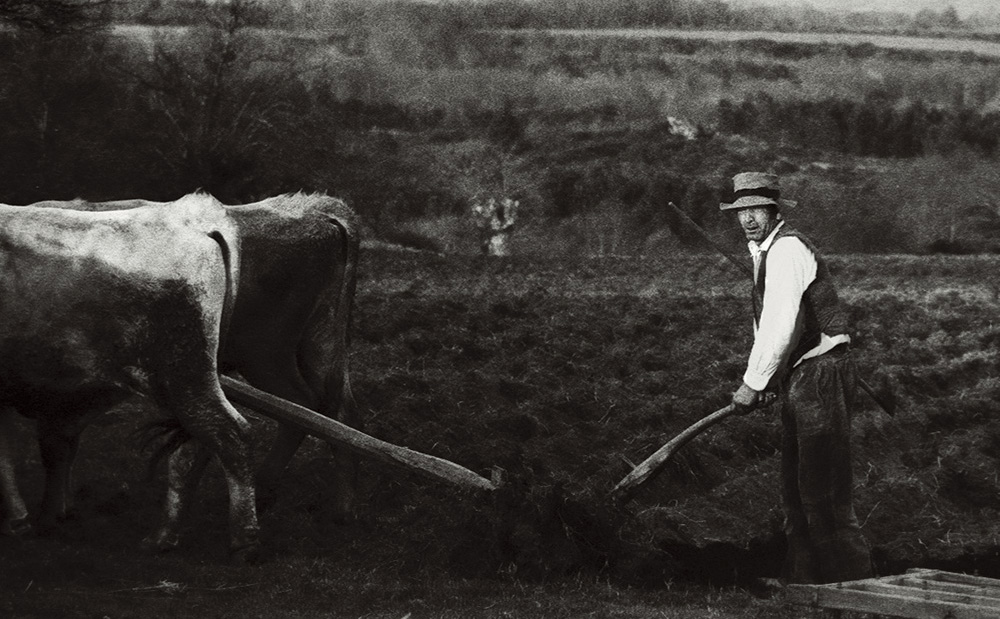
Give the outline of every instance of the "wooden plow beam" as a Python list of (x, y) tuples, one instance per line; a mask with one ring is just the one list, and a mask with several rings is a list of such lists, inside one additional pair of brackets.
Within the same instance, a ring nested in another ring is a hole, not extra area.
[[(699, 420), (687, 428), (660, 448), (637, 466), (611, 490), (611, 497), (623, 503), (629, 500), (636, 490), (655, 476), (666, 462), (681, 448), (697, 435), (728, 417), (739, 413), (735, 405), (730, 404)], [(775, 402), (777, 396), (771, 392), (763, 392), (761, 397), (751, 410), (769, 406)]]
[(906, 574), (823, 585), (788, 585), (786, 599), (792, 603), (821, 608), (857, 611), (910, 619), (995, 619), (1000, 617), (1000, 580), (936, 570), (922, 569), (911, 569)]
[(382, 462), (409, 470), (430, 478), (470, 490), (496, 490), (496, 484), (472, 471), (450, 461), (389, 443), (373, 437), (338, 421), (324, 416), (309, 409), (255, 388), (243, 382), (221, 374), (219, 378), (224, 393), (231, 402), (244, 405), (274, 420), (291, 424), (318, 438), (338, 444), (363, 456), (370, 457)]
[(664, 445), (638, 465), (612, 489), (611, 494), (613, 498), (624, 503), (633, 496), (637, 489), (650, 480), (661, 470), (663, 465), (682, 447), (687, 444), (690, 440), (711, 426), (736, 413), (736, 408), (732, 403), (694, 423)]

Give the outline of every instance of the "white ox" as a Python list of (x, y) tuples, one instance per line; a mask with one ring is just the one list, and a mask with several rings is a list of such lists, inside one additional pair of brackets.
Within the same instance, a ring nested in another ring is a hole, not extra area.
[[(289, 194), (246, 205), (224, 207), (240, 238), (240, 287), (219, 354), (220, 369), (237, 370), (255, 387), (349, 424), (357, 425), (356, 406), (351, 393), (347, 363), (348, 329), (356, 284), (356, 273), (359, 243), (355, 214), (341, 201), (322, 194)], [(300, 429), (283, 424), (259, 475), (259, 493), (273, 494), (284, 468), (305, 436)], [(356, 458), (344, 449), (337, 449), (336, 487), (337, 495), (335, 518), (351, 518), (356, 500)], [(91, 211), (100, 211), (174, 207), (171, 203), (156, 203), (139, 200), (95, 203), (75, 200), (36, 203), (38, 207)], [(189, 480), (196, 481), (208, 459), (206, 453), (195, 448), (194, 456), (183, 460), (190, 469)], [(7, 528), (23, 529), (23, 520), (12, 518), (9, 506)]]
[[(236, 224), (222, 205), (206, 194), (192, 194), (167, 207), (151, 206), (124, 211), (94, 212), (0, 205), (0, 491), (4, 499), (6, 529), (15, 530), (26, 521), (27, 511), (15, 483), (9, 431), (13, 410), (36, 419), (46, 482), (40, 517), (43, 526), (53, 526), (71, 508), (71, 468), (82, 430), (94, 416), (135, 393), (150, 399), (202, 448), (218, 456), (225, 473), (229, 494), (230, 548), (238, 558), (253, 559), (259, 547), (254, 485), (247, 444), (249, 424), (227, 401), (218, 382), (219, 331), (230, 318), (239, 279), (239, 238)], [(189, 450), (181, 449), (169, 455), (167, 500), (162, 525), (145, 541), (156, 549), (176, 545), (181, 516), (189, 502), (194, 484)]]

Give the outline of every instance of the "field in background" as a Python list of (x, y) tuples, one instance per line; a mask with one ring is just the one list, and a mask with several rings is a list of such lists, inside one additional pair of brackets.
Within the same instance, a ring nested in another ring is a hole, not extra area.
[[(887, 49), (867, 42), (803, 43), (784, 33), (740, 33), (727, 40), (723, 32), (615, 31), (520, 31), (474, 34), (455, 42), (450, 55), (436, 55), (435, 48), (374, 38), (369, 53), (358, 58), (336, 54), (322, 58), (338, 97), (356, 97), (373, 105), (389, 102), (420, 117), (441, 119), (429, 127), (400, 126), (391, 132), (404, 160), (415, 162), (422, 178), (404, 194), (428, 196), (428, 205), (400, 218), (385, 217), (390, 205), (379, 212), (379, 231), (398, 241), (447, 252), (475, 253), (475, 236), (462, 207), (478, 194), (508, 193), (520, 198), (525, 218), (516, 253), (646, 254), (688, 242), (692, 235), (663, 211), (666, 200), (673, 200), (718, 234), (726, 234), (730, 225), (715, 209), (726, 194), (730, 175), (744, 168), (780, 171), (787, 192), (800, 198), (803, 208), (792, 217), (831, 250), (872, 252), (991, 251), (1000, 216), (994, 154), (1000, 108), (1000, 79), (990, 54), (935, 53), (909, 48), (905, 38)], [(698, 129), (701, 138), (687, 143), (668, 128), (674, 118)], [(952, 41), (989, 50), (992, 43)], [(948, 40), (923, 39), (946, 47)]]
[[(690, 443), (660, 477), (623, 508), (607, 502), (607, 491), (639, 461), (690, 423), (722, 405), (739, 380), (749, 342), (745, 282), (714, 256), (679, 257), (675, 260), (595, 259), (492, 260), (367, 248), (363, 254), (351, 360), (356, 395), (366, 414), (366, 429), (375, 436), (454, 461), (485, 475), (500, 466), (507, 483), (496, 498), (467, 496), (412, 476), (364, 464), (361, 521), (342, 527), (328, 521), (330, 461), (325, 447), (310, 439), (286, 475), (281, 501), (262, 520), (268, 562), (257, 568), (225, 567), (225, 491), (216, 467), (210, 471), (184, 547), (165, 558), (144, 555), (136, 548), (155, 520), (163, 482), (144, 480), (146, 455), (128, 446), (138, 421), (119, 411), (85, 433), (77, 476), (80, 519), (55, 538), (0, 541), (0, 611), (12, 616), (257, 616), (570, 617), (589, 612), (619, 617), (716, 616), (725, 619), (810, 616), (757, 588), (754, 578), (775, 575), (782, 553), (777, 470), (780, 423), (765, 411), (728, 421)], [(857, 507), (881, 574), (927, 565), (1000, 577), (999, 504), (995, 472), (1000, 464), (997, 286), (989, 276), (1000, 267), (997, 257), (839, 256), (831, 261), (855, 321), (857, 358), (867, 380), (892, 386), (902, 407), (893, 419), (862, 398), (855, 424)], [(40, 467), (25, 424), (23, 482), (31, 504), (39, 499)], [(253, 415), (261, 450), (271, 424)]]
[[(363, 217), (370, 237), (447, 253), (475, 254), (480, 247), (468, 215), (472, 203), (492, 196), (519, 199), (521, 217), (513, 243), (516, 253), (539, 256), (652, 255), (700, 248), (695, 236), (663, 207), (672, 200), (718, 237), (734, 234), (716, 205), (728, 195), (732, 174), (749, 168), (780, 172), (787, 193), (801, 202), (793, 221), (830, 251), (877, 253), (979, 253), (1000, 251), (1000, 181), (994, 171), (1000, 145), (1000, 60), (985, 54), (883, 48), (869, 43), (807, 43), (759, 39), (722, 42), (675, 33), (641, 37), (632, 32), (578, 34), (491, 30), (434, 16), (379, 14), (378, 28), (364, 12), (343, 23), (316, 19), (312, 29), (280, 30), (229, 14), (202, 26), (121, 26), (110, 32), (47, 42), (27, 37), (0, 39), (5, 98), (0, 99), (0, 136), (9, 147), (0, 155), (1, 200), (13, 204), (56, 198), (120, 199), (138, 197), (169, 200), (201, 187), (228, 203), (247, 202), (285, 191), (324, 191), (345, 198)], [(696, 139), (675, 131), (676, 122), (686, 123)]]
[(871, 46), (879, 48), (917, 51), (963, 53), (970, 57), (979, 56), (995, 57), (1000, 55), (1000, 43), (987, 40), (941, 36), (909, 36), (845, 32), (798, 32), (735, 30), (685, 30), (681, 29), (635, 28), (626, 29), (604, 28), (603, 29), (549, 30), (545, 33), (589, 37), (643, 38), (660, 38), (706, 40), (721, 42), (749, 41), (758, 40), (789, 44)]
[(363, 56), (342, 55), (335, 49), (319, 49), (316, 59), (328, 62), (343, 97), (352, 89), (350, 68), (386, 75), (352, 94), (363, 100), (388, 101), (413, 109), (466, 111), (512, 106), (514, 112), (538, 114), (537, 123), (548, 114), (567, 114), (610, 106), (612, 120), (659, 119), (669, 114), (709, 126), (716, 124), (716, 106), (721, 98), (734, 102), (760, 91), (782, 99), (814, 100), (833, 97), (862, 102), (875, 96), (895, 105), (923, 101), (927, 106), (966, 107), (977, 112), (994, 112), (1000, 88), (995, 70), (998, 43), (962, 39), (899, 37), (841, 34), (659, 30), (637, 29), (476, 31), (441, 41), (424, 41), (413, 27), (401, 26), (383, 33), (372, 33)]

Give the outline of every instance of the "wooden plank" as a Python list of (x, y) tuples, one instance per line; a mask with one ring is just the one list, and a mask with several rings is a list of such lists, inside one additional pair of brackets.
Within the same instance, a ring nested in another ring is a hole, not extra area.
[(824, 608), (882, 614), (910, 619), (979, 619), (1000, 617), (1000, 580), (930, 569), (911, 569), (905, 574), (823, 585), (789, 585), (788, 598), (790, 602)]
[(994, 588), (1000, 593), (1000, 580), (991, 578), (924, 568), (913, 568), (906, 571), (906, 575), (947, 582), (980, 586), (990, 588)]
[(220, 383), (226, 396), (233, 402), (247, 406), (273, 419), (291, 424), (319, 438), (334, 442), (359, 454), (370, 457), (385, 463), (398, 466), (459, 487), (475, 490), (495, 490), (496, 486), (492, 482), (465, 468), (452, 462), (380, 440), (340, 422), (221, 374)]
[[(1000, 609), (1000, 598), (963, 593), (928, 589), (920, 587), (902, 586), (898, 584), (878, 583), (879, 582), (862, 584), (849, 588), (864, 591), (888, 595), (900, 595), (916, 599), (935, 600), (965, 605), (977, 606), (988, 608)], [(996, 614), (1000, 617), (1000, 611)]]
[(992, 592), (996, 593), (998, 590), (988, 587), (983, 587), (969, 584), (955, 583), (931, 579), (911, 577), (905, 577), (894, 581), (894, 584), (905, 587), (920, 588), (931, 591), (946, 592), (974, 595), (988, 595)]
[(818, 585), (788, 585), (786, 595), (788, 600), (793, 603), (823, 608), (882, 614), (910, 619), (997, 619), (998, 613), (995, 608), (958, 604), (951, 602), (916, 598), (908, 596), (860, 591), (849, 588), (836, 588)]

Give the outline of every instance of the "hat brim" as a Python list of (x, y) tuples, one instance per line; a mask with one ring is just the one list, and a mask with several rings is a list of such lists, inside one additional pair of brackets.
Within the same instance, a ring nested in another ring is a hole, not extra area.
[(732, 203), (720, 203), (720, 210), (733, 210), (765, 206), (775, 206), (779, 208), (793, 208), (797, 205), (796, 201), (781, 198), (775, 199), (763, 196), (742, 196)]

